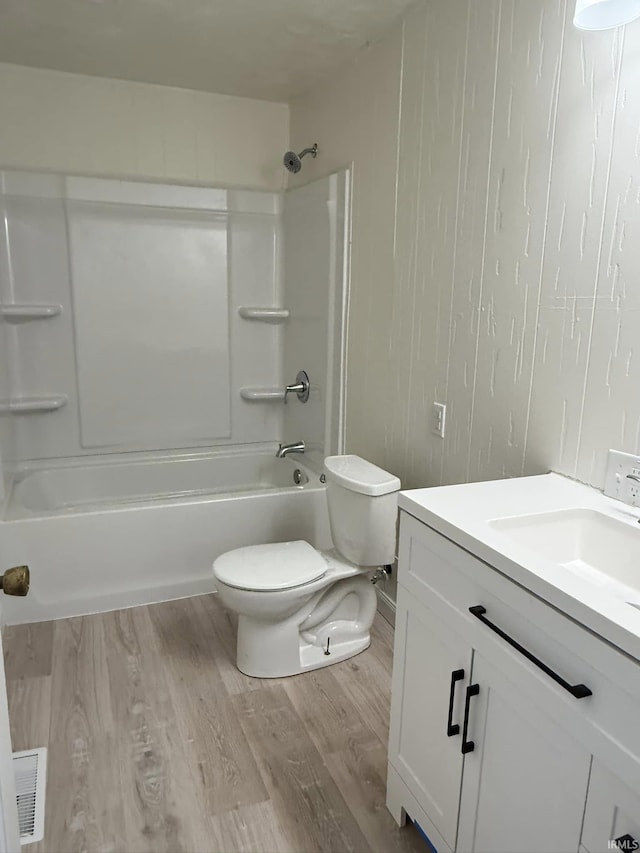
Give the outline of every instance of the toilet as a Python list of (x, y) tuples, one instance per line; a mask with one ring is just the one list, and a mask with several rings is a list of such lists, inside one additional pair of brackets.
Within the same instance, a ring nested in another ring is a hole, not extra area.
[(334, 549), (320, 552), (304, 540), (244, 547), (227, 552), (214, 561), (213, 568), (217, 590), (224, 605), (238, 614), (237, 666), (244, 674), (263, 678), (287, 676), (333, 664), (351, 657), (366, 649), (370, 643), (370, 630), (376, 610), (377, 599), (370, 577), (372, 569), (392, 563), (395, 555), (398, 478), (356, 455), (328, 456), (325, 463), (329, 517)]

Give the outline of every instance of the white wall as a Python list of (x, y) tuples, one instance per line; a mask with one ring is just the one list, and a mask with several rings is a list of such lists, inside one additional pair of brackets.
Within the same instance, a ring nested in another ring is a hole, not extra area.
[[(640, 351), (637, 345), (640, 314), (640, 155), (640, 23), (616, 32), (581, 34), (571, 25), (572, 0), (525, 3), (515, 0), (432, 0), (420, 3), (387, 38), (364, 55), (356, 65), (292, 104), (291, 122), (293, 147), (318, 142), (322, 154), (295, 179), (302, 182), (354, 159), (353, 266), (346, 446), (399, 474), (407, 487), (517, 475), (553, 469), (601, 487), (608, 447), (640, 453)], [(447, 434), (444, 441), (430, 433), (430, 409), (434, 399), (447, 403)]]
[(0, 166), (79, 174), (208, 183), (218, 186), (276, 190), (283, 188), (282, 154), (288, 147), (289, 133), (288, 106), (284, 104), (10, 65), (0, 63)]
[[(9, 492), (11, 472), (11, 466), (15, 459), (15, 437), (13, 419), (0, 416), (0, 506)], [(0, 317), (0, 399), (9, 398), (11, 385), (9, 369), (9, 349), (7, 324)]]

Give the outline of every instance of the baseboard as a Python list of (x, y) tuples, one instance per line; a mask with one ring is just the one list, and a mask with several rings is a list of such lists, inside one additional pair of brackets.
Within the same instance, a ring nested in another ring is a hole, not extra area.
[(393, 626), (395, 626), (396, 610), (396, 602), (382, 589), (376, 586), (377, 600), (377, 611)]

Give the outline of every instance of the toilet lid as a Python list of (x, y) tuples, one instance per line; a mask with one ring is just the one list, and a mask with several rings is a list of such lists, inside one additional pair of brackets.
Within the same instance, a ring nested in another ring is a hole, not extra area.
[(213, 570), (216, 578), (229, 586), (240, 589), (259, 591), (272, 591), (288, 589), (308, 583), (321, 577), (327, 572), (327, 564), (320, 554), (309, 544), (303, 540), (290, 542), (243, 547), (226, 553), (214, 561)]

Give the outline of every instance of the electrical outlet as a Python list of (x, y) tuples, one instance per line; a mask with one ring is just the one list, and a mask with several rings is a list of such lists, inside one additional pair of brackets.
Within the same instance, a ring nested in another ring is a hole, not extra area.
[(605, 483), (604, 494), (630, 505), (640, 507), (640, 457), (619, 451), (610, 450), (608, 454), (607, 469)]
[(432, 433), (444, 439), (445, 432), (446, 404), (434, 402), (432, 410)]

